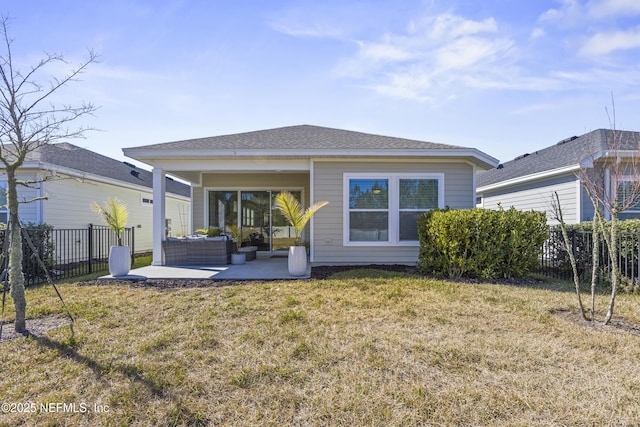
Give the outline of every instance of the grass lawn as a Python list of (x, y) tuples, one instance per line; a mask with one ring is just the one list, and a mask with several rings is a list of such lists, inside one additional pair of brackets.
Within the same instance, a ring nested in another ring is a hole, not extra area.
[[(577, 301), (569, 285), (549, 283), (540, 287), (455, 283), (362, 270), (321, 281), (248, 282), (237, 286), (163, 290), (122, 285), (80, 286), (70, 282), (59, 287), (76, 320), (73, 336), (67, 325), (37, 337), (0, 343), (0, 395), (5, 403), (0, 418), (1, 426), (36, 425), (224, 425), (235, 426), (328, 425), (332, 426), (495, 425), (541, 426), (556, 425), (637, 425), (640, 421), (640, 335), (614, 327), (591, 327), (573, 319)], [(64, 314), (50, 285), (28, 290), (28, 318)], [(622, 294), (617, 301), (617, 320), (640, 324), (640, 296)], [(25, 409), (36, 413), (6, 412)]]

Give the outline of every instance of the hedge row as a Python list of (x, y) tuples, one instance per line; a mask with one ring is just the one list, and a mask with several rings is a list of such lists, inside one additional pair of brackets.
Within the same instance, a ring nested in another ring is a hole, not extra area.
[(541, 212), (524, 212), (512, 209), (495, 211), (486, 209), (458, 210), (432, 210), (420, 217), (418, 223), (420, 251), (417, 267), (425, 274), (432, 274), (453, 278), (470, 277), (486, 279), (522, 277), (537, 266), (542, 247), (548, 236), (548, 228), (545, 214)]

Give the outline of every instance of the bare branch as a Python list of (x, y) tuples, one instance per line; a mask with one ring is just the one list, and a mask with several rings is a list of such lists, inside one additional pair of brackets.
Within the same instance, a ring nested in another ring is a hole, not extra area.
[(10, 240), (8, 275), (15, 308), (15, 331), (25, 331), (26, 301), (24, 286), (24, 276), (22, 272), (22, 241), (19, 231), (18, 207), (20, 203), (27, 203), (47, 199), (46, 195), (28, 200), (19, 200), (18, 185), (35, 186), (39, 182), (28, 180), (18, 180), (16, 174), (19, 167), (23, 165), (29, 153), (49, 143), (63, 138), (82, 137), (89, 128), (80, 126), (74, 129), (67, 127), (75, 120), (94, 113), (96, 108), (93, 104), (84, 103), (79, 106), (49, 104), (44, 102), (70, 83), (77, 81), (80, 75), (85, 72), (89, 65), (97, 61), (97, 55), (90, 49), (86, 59), (62, 77), (52, 75), (42, 78), (49, 66), (66, 62), (63, 56), (58, 54), (47, 54), (25, 73), (14, 68), (12, 53), (13, 39), (8, 35), (9, 19), (4, 15), (0, 20), (0, 48), (4, 44), (4, 52), (0, 52), (0, 161), (4, 166), (7, 181), (6, 196), (10, 230), (9, 234)]

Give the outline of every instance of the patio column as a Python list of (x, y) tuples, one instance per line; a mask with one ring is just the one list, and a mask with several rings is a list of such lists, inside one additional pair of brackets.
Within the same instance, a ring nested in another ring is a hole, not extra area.
[(153, 173), (153, 208), (152, 249), (153, 253), (152, 260), (152, 265), (163, 265), (162, 241), (165, 240), (166, 203), (165, 199), (166, 193), (166, 178), (165, 171), (161, 168), (154, 167), (152, 171)]

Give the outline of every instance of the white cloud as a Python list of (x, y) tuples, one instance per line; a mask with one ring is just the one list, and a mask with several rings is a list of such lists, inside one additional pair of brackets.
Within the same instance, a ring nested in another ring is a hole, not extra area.
[(438, 16), (434, 18), (428, 17), (421, 22), (415, 22), (411, 24), (409, 28), (411, 33), (424, 33), (430, 38), (436, 40), (445, 40), (463, 36), (473, 35), (481, 33), (495, 33), (498, 31), (497, 24), (494, 18), (488, 18), (482, 21), (475, 21), (463, 18), (463, 17), (446, 13)]
[(584, 56), (605, 55), (618, 50), (626, 50), (640, 48), (640, 27), (623, 31), (599, 32), (588, 39), (584, 44), (580, 50), (580, 54)]
[(496, 58), (507, 53), (512, 46), (512, 42), (508, 40), (496, 39), (497, 40), (468, 37), (463, 37), (453, 41), (438, 49), (436, 56), (436, 71), (442, 72), (454, 69), (473, 71), (470, 67), (484, 63), (490, 63), (495, 62)]
[(534, 29), (530, 35), (530, 40), (535, 40), (543, 38), (546, 34), (545, 30), (539, 27), (535, 28)]
[(552, 22), (561, 25), (581, 25), (588, 21), (593, 22), (604, 21), (611, 18), (632, 16), (640, 14), (640, 2), (637, 0), (592, 0), (588, 1), (580, 0), (559, 0), (560, 6), (557, 8), (549, 9), (539, 17), (541, 22)]
[(412, 56), (411, 52), (402, 46), (397, 46), (390, 43), (375, 43), (373, 44), (361, 45), (361, 52), (362, 56), (377, 61), (403, 61), (411, 58)]
[(550, 22), (565, 25), (573, 25), (583, 20), (584, 13), (584, 8), (582, 4), (579, 0), (559, 0), (560, 7), (555, 9), (549, 9), (540, 16), (539, 20), (542, 22)]
[(289, 35), (297, 37), (328, 38), (342, 38), (344, 35), (342, 29), (331, 24), (323, 22), (306, 23), (281, 20), (283, 21), (274, 21), (269, 24), (276, 31)]
[(623, 16), (636, 15), (640, 14), (640, 2), (637, 0), (592, 0), (587, 3), (587, 14), (593, 19), (601, 19), (613, 16)]
[[(512, 40), (499, 34), (497, 22), (492, 18), (476, 21), (448, 13), (414, 20), (409, 24), (406, 32), (394, 34), (387, 33), (377, 41), (357, 41), (358, 51), (353, 57), (344, 60), (336, 68), (336, 73), (341, 77), (367, 79), (372, 87), (379, 93), (388, 96), (432, 102), (434, 93), (445, 93), (449, 97), (473, 80), (467, 77), (475, 75), (478, 80), (486, 79), (499, 80), (498, 74), (503, 70), (493, 65), (502, 62), (508, 63), (514, 44)], [(472, 84), (477, 87), (477, 81)]]

